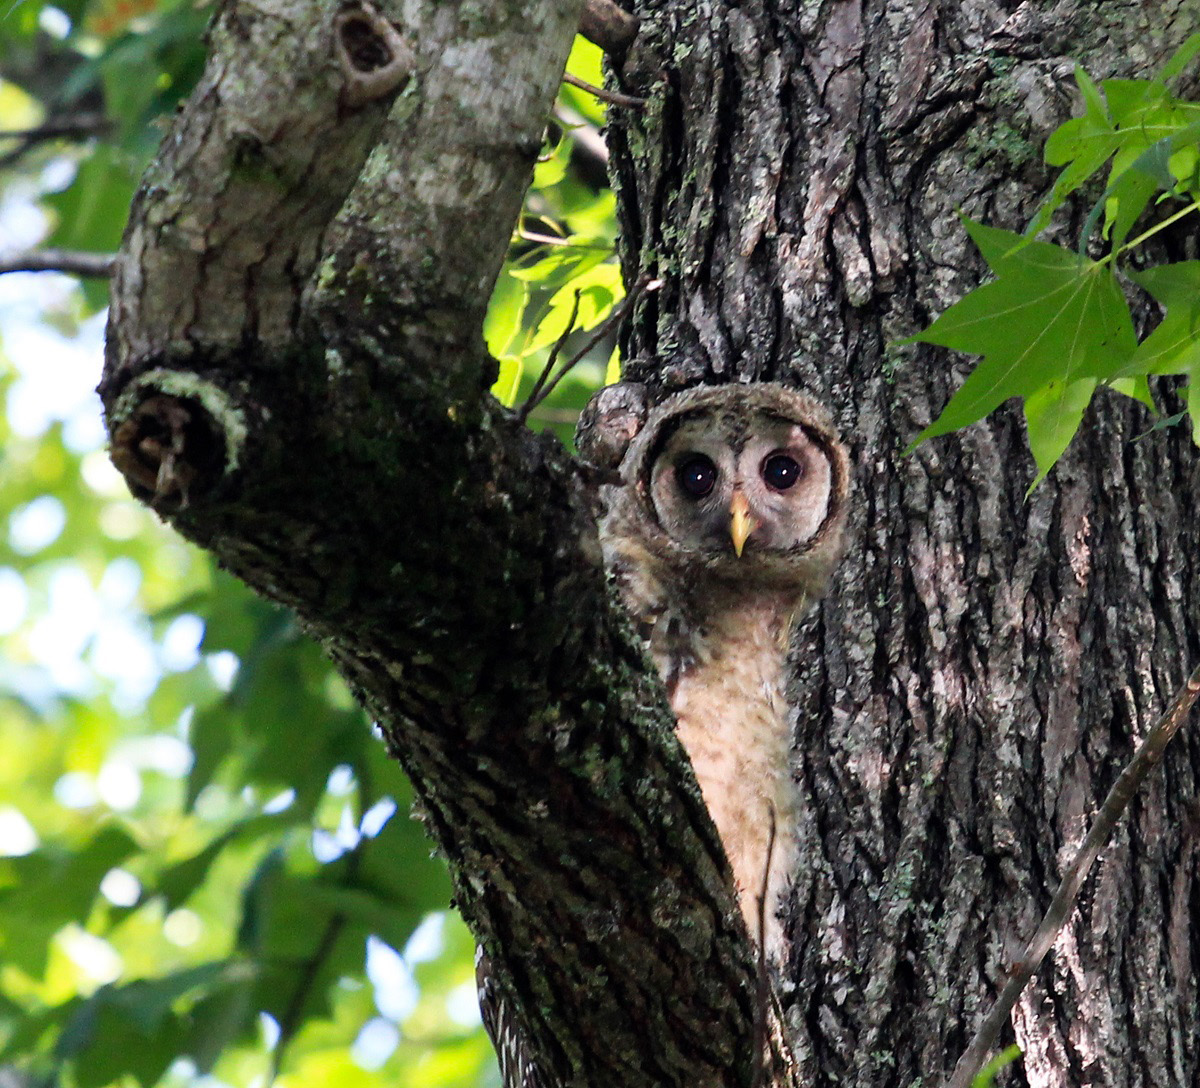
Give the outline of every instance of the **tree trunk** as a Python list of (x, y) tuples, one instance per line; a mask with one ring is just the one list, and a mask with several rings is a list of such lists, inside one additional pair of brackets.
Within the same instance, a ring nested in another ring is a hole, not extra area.
[[(323, 4), (315, 0), (224, 4), (213, 35), (213, 62), (140, 191), (115, 280), (104, 395), (116, 460), (137, 492), (259, 590), (295, 608), (337, 661), (412, 777), (431, 833), (451, 863), (459, 905), (484, 944), (551, 1080), (563, 1086), (749, 1085), (754, 1077), (755, 970), (718, 841), (671, 731), (663, 695), (603, 582), (586, 486), (562, 451), (530, 436), (492, 402), (478, 327), (579, 11), (544, 0)], [(894, 346), (979, 279), (955, 208), (1004, 226), (1023, 227), (1048, 183), (1039, 142), (1071, 109), (1070, 55), (1096, 75), (1147, 74), (1193, 29), (1182, 8), (1150, 13), (1128, 2), (1001, 5), (650, 1), (618, 82), (650, 103), (643, 113), (614, 110), (612, 135), (627, 277), (660, 276), (627, 333), (628, 374), (658, 386), (781, 377), (827, 400), (856, 454), (851, 544), (831, 596), (797, 641), (796, 768), (805, 828), (789, 924), (794, 950), (781, 1000), (804, 1084), (932, 1085), (954, 1064), (1112, 779), (1200, 649), (1195, 458), (1172, 433), (1129, 444), (1146, 422), (1124, 402), (1105, 403), (1050, 480), (1025, 502), (1033, 468), (1012, 413), (901, 456), (959, 381), (962, 365), (928, 349)], [(1116, 843), (1014, 1023), (1030, 1085), (1185, 1085), (1200, 1076), (1193, 940), (1196, 742), (1184, 737)]]
[[(644, 116), (623, 113), (612, 127), (627, 277), (662, 276), (666, 286), (646, 304), (625, 345), (637, 376), (670, 384), (783, 377), (827, 400), (856, 454), (851, 543), (829, 599), (796, 646), (796, 773), (806, 829), (789, 917), (794, 946), (785, 1001), (788, 1027), (806, 1084), (933, 1085), (954, 1063), (1032, 930), (1105, 793), (1200, 651), (1200, 532), (1195, 514), (1200, 461), (1179, 431), (1130, 442), (1150, 425), (1145, 412), (1113, 394), (1098, 403), (1070, 454), (1028, 500), (1034, 470), (1015, 411), (902, 455), (964, 376), (965, 361), (925, 347), (897, 345), (977, 283), (984, 270), (958, 223), (957, 211), (1020, 231), (1052, 181), (1040, 145), (1075, 105), (1073, 59), (1096, 77), (1151, 75), (1196, 26), (1195, 8), (1133, 4), (757, 3), (651, 3), (624, 76), (627, 91), (652, 97)], [(1196, 779), (1200, 742), (1185, 735), (1107, 852), (1076, 914), (1016, 1011), (1012, 1030), (1026, 1057), (1010, 1082), (1044, 1086), (1190, 1085), (1200, 1079), (1200, 1016), (1197, 1009)]]

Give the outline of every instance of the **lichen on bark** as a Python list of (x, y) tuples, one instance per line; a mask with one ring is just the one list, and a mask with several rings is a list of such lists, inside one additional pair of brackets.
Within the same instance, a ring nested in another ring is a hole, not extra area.
[[(494, 365), (483, 350), (479, 326), (537, 150), (578, 16), (577, 6), (515, 0), (482, 6), (468, 23), (438, 2), (365, 8), (356, 35), (386, 17), (415, 55), (396, 105), (345, 97), (333, 44), (347, 8), (284, 2), (221, 8), (208, 72), (165, 143), (136, 202), (114, 284), (104, 396), (110, 427), (141, 460), (129, 479), (175, 526), (260, 591), (293, 609), (330, 654), (410, 775), (426, 827), (451, 865), (458, 905), (482, 941), (546, 1071), (559, 1084), (748, 1085), (754, 1075), (755, 969), (723, 854), (681, 750), (659, 682), (605, 583), (589, 486), (557, 442), (532, 434), (487, 395)], [(214, 477), (195, 475), (182, 490), (179, 463), (198, 447), (197, 427), (227, 453)], [(253, 77), (271, 88), (259, 103), (241, 92)], [(278, 49), (284, 25), (297, 31), (288, 49)], [(356, 39), (356, 56), (378, 55)]]
[[(613, 76), (649, 108), (614, 115), (611, 130), (627, 281), (658, 275), (665, 286), (641, 301), (624, 339), (630, 374), (661, 388), (703, 381), (790, 379), (826, 400), (856, 455), (852, 544), (833, 593), (796, 643), (796, 774), (806, 829), (788, 918), (794, 946), (782, 1000), (806, 1084), (929, 1085), (953, 1063), (1103, 791), (1200, 646), (1196, 459), (1161, 434), (1129, 444), (1146, 422), (1128, 405), (1094, 415), (1077, 449), (1027, 502), (1024, 437), (1010, 414), (900, 457), (956, 383), (957, 363), (896, 343), (981, 275), (956, 226), (955, 208), (1020, 228), (1051, 179), (1023, 147), (1070, 110), (1068, 54), (1099, 75), (1146, 73), (1189, 31), (1184, 4), (1150, 15), (1127, 0), (1055, 6), (930, 3), (693, 4), (647, 0), (638, 37)], [(265, 593), (293, 607), (335, 658), (413, 778), (431, 833), (451, 862), (460, 904), (523, 1010), (536, 1048), (560, 1084), (750, 1084), (755, 973), (719, 845), (672, 733), (662, 693), (605, 585), (592, 532), (589, 490), (562, 449), (527, 432), (485, 396), (492, 367), (478, 325), (534, 155), (578, 11), (545, 2), (380, 4), (416, 57), (400, 99), (345, 107), (327, 4), (275, 1), (220, 9), (210, 70), (169, 137), (138, 198), (115, 281), (104, 396), (114, 434), (139, 406), (131, 388), (203, 407), (207, 388), (230, 402), (204, 414), (239, 452), (217, 482), (164, 509), (176, 526)], [(1200, 746), (1188, 739), (1107, 857), (1094, 888), (1014, 1022), (1028, 1084), (1190, 1084), (1200, 1063), (1191, 921), (1200, 906), (1191, 811)]]

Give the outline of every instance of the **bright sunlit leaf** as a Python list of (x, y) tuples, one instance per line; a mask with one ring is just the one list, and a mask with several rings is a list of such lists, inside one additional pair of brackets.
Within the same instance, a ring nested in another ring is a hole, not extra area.
[(1065, 387), (1083, 378), (1104, 380), (1115, 375), (1137, 347), (1127, 304), (1108, 266), (1079, 257), (1073, 251), (965, 220), (968, 231), (998, 277), (969, 294), (913, 339), (984, 356), (939, 416), (917, 439), (917, 443), (978, 421), (1012, 396), (1031, 397), (1055, 382)]
[(492, 395), (503, 405), (511, 408), (516, 402), (518, 392), (523, 371), (523, 363), (521, 358), (516, 356), (507, 356), (499, 360), (499, 374), (491, 389)]

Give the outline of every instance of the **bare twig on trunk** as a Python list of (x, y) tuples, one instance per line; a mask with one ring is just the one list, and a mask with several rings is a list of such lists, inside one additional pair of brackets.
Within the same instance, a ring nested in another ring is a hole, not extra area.
[(15, 146), (0, 154), (0, 168), (8, 167), (20, 160), (25, 154), (44, 143), (59, 139), (84, 140), (105, 134), (113, 128), (113, 123), (101, 113), (87, 112), (70, 115), (51, 117), (38, 126), (20, 130), (0, 131), (0, 142), (14, 142)]
[(979, 1072), (1017, 1001), (1069, 918), (1085, 878), (1136, 793), (1151, 771), (1160, 763), (1167, 746), (1179, 730), (1200, 694), (1200, 669), (1199, 665), (1179, 690), (1112, 787), (1082, 845), (1066, 872), (1038, 928), (1015, 965), (999, 998), (979, 1028), (946, 1084), (946, 1088), (969, 1088)]
[(590, 94), (602, 101), (614, 105), (640, 110), (646, 106), (646, 99), (628, 95), (598, 87), (583, 80), (569, 73), (565, 73), (563, 78), (566, 83)]

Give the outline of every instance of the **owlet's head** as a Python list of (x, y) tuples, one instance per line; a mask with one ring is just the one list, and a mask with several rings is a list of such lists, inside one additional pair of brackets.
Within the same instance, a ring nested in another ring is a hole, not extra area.
[[(813, 595), (820, 593), (840, 552), (847, 505), (848, 459), (826, 411), (811, 398), (775, 383), (697, 388), (673, 395), (648, 412), (643, 401), (617, 385), (597, 395), (581, 422), (578, 442), (585, 458), (597, 451), (611, 461), (621, 449), (621, 488), (610, 500), (608, 531), (637, 535), (649, 552), (679, 571), (799, 589)], [(634, 434), (625, 447), (611, 439), (613, 434)]]

